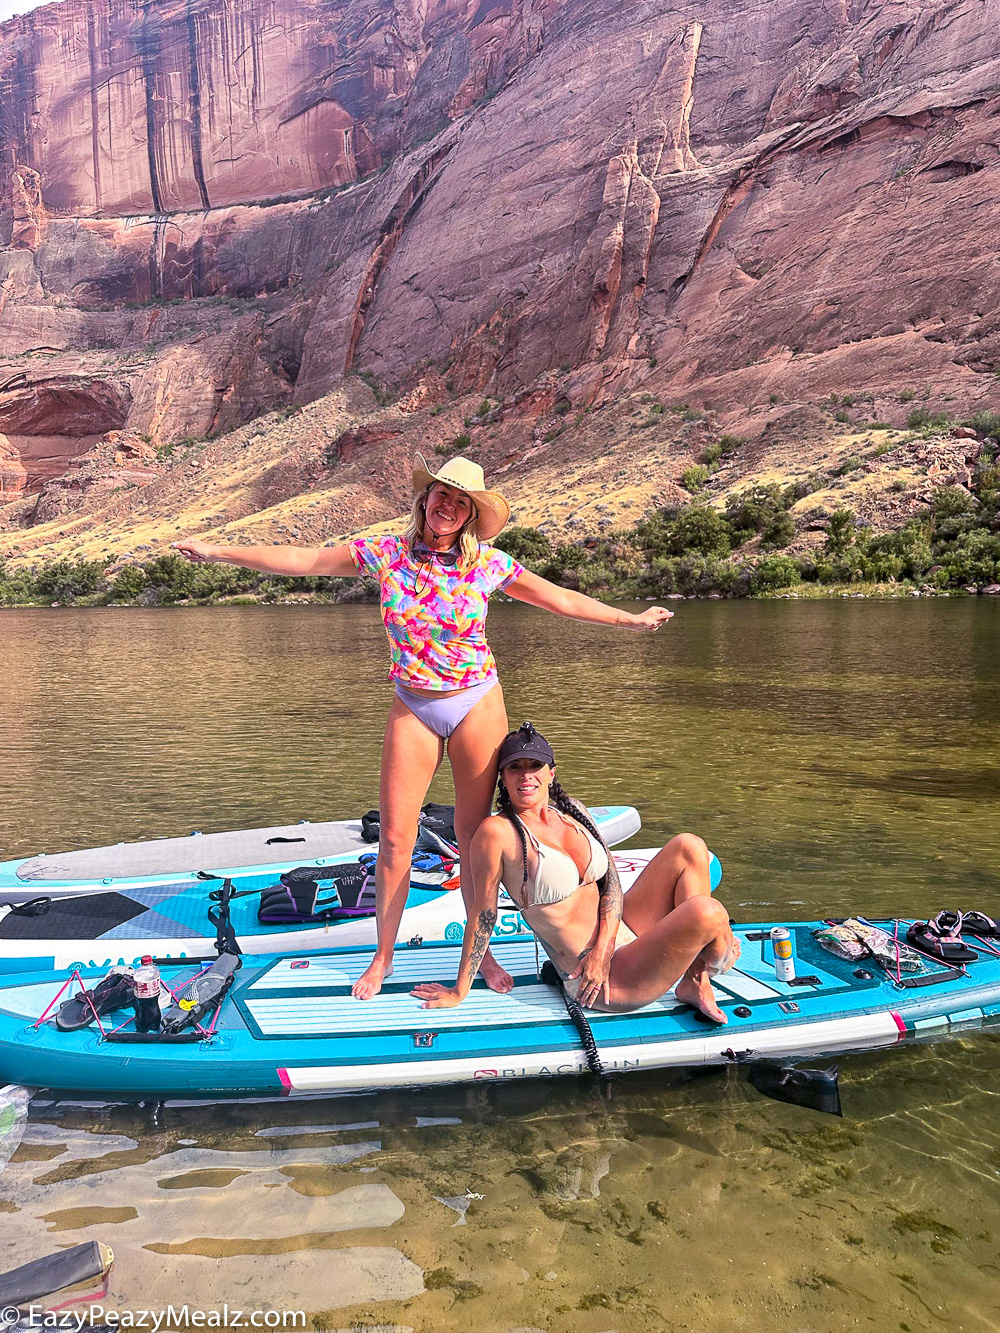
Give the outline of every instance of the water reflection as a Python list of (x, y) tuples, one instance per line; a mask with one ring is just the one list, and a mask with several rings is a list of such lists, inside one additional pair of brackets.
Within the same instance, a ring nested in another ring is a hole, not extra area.
[(318, 1328), (376, 1321), (414, 1327), (641, 1329), (676, 1326), (663, 1313), (680, 1308), (708, 1327), (843, 1328), (846, 1316), (924, 1329), (937, 1323), (987, 1329), (994, 1306), (1000, 1041), (990, 1035), (845, 1061), (850, 1119), (837, 1122), (759, 1099), (732, 1070), (688, 1081), (651, 1074), (623, 1080), (603, 1094), (587, 1083), (472, 1088), (311, 1102), (167, 1107), (156, 1116), (141, 1108), (36, 1105), (25, 1141), (5, 1173), (3, 1229), (12, 1262), (92, 1235), (111, 1243), (118, 1257), (109, 1303), (234, 1302), (306, 1309)]
[[(992, 1329), (995, 1323), (1000, 1039), (989, 1033), (843, 1061), (844, 1123), (762, 1100), (731, 1072), (692, 1080), (648, 1074), (615, 1083), (606, 1097), (585, 1081), (314, 1101), (108, 1108), (34, 1102), (23, 1142), (0, 1178), (0, 1227), (9, 1266), (90, 1237), (111, 1243), (118, 1257), (107, 1302), (119, 1309), (177, 1304), (307, 1309), (311, 1327), (532, 1328), (578, 1333), (665, 1328), (831, 1330), (847, 1327)], [(531, 716), (555, 741), (567, 786), (589, 799), (629, 801), (642, 809), (644, 846), (686, 827), (703, 832), (725, 863), (725, 901), (743, 920), (775, 913), (928, 912), (946, 905), (998, 907), (994, 807), (1000, 756), (1000, 607), (954, 602), (682, 604), (675, 623), (659, 636), (615, 635), (502, 605), (490, 617), (512, 722)], [(354, 815), (374, 804), (380, 735), (388, 700), (383, 635), (372, 607), (4, 612), (0, 750), (4, 842), (11, 854), (162, 834)]]

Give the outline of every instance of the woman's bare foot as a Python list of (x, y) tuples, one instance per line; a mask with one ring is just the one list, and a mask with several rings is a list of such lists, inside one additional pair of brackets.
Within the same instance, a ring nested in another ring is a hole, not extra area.
[(717, 1023), (724, 1025), (729, 1021), (716, 1002), (711, 986), (710, 976), (704, 965), (699, 965), (690, 969), (675, 986), (674, 992), (678, 1000), (695, 1008)]
[(367, 1000), (378, 994), (385, 978), (392, 975), (393, 969), (392, 964), (385, 964), (376, 956), (370, 965), (352, 987), (352, 996), (362, 1000)]
[(729, 943), (723, 956), (717, 961), (706, 959), (706, 966), (710, 975), (715, 976), (723, 975), (731, 970), (741, 955), (741, 944), (735, 935), (731, 935)]
[(498, 993), (508, 993), (513, 989), (514, 983), (512, 976), (496, 961), (491, 952), (487, 951), (480, 966), (479, 973), (490, 989)]

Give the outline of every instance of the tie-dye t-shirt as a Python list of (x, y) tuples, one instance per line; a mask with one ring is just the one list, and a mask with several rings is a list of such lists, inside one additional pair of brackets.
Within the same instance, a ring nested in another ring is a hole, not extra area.
[(484, 634), (489, 595), (515, 581), (524, 571), (521, 565), (505, 552), (483, 543), (472, 566), (445, 566), (435, 559), (424, 562), (413, 561), (402, 536), (355, 539), (351, 544), (351, 555), (358, 570), (379, 580), (382, 616), (389, 640), (391, 654), (390, 679), (415, 689), (448, 691), (472, 687), (496, 675), (496, 663)]

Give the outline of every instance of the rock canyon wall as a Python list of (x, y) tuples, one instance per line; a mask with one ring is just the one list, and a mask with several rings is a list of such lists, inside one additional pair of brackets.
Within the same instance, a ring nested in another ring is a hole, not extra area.
[(932, 381), (971, 405), (995, 400), (1000, 351), (1000, 277), (993, 238), (1000, 224), (1000, 3), (996, 0), (632, 0), (134, 0), (63, 0), (0, 26), (0, 428), (3, 495), (40, 488), (113, 430), (159, 445), (220, 432), (271, 407), (314, 400), (359, 371), (387, 390), (411, 390), (423, 378), (505, 398), (513, 414), (535, 411), (540, 378), (560, 368), (560, 393), (575, 406), (600, 405), (639, 385), (736, 415), (761, 397), (806, 403), (833, 389), (869, 390)]

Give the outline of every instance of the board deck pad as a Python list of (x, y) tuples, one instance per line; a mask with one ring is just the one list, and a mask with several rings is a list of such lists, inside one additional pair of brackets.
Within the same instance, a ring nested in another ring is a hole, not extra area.
[[(489, 991), (479, 978), (461, 1006), (416, 1012), (412, 988), (421, 982), (438, 981), (450, 986), (457, 974), (462, 950), (447, 945), (395, 950), (393, 972), (380, 993), (365, 1005), (365, 1031), (372, 1033), (410, 1030), (422, 1024), (439, 1030), (475, 1026), (501, 1027), (542, 1021), (565, 1022), (566, 1010), (558, 988), (538, 982), (534, 943), (529, 940), (492, 945), (496, 957), (515, 979), (514, 991), (502, 995)], [(332, 957), (278, 959), (239, 994), (240, 1008), (262, 1037), (323, 1035), (329, 1033), (357, 1034), (359, 1005), (349, 989), (371, 962), (370, 950), (344, 951)], [(794, 987), (776, 981), (772, 986), (761, 977), (747, 974), (738, 963), (730, 972), (713, 980), (713, 992), (722, 1007), (746, 1001), (779, 1001), (790, 995), (816, 991), (818, 987)], [(650, 1013), (684, 1009), (671, 992), (634, 1013)], [(820, 979), (829, 995), (851, 988), (827, 971)], [(586, 1016), (596, 1032), (604, 1020), (616, 1018), (592, 1009)], [(768, 968), (774, 981), (774, 964), (754, 956), (754, 969)], [(743, 942), (744, 952), (753, 954), (753, 942)]]
[(372, 850), (362, 837), (360, 820), (307, 823), (136, 842), (30, 858), (20, 863), (16, 871), (20, 879), (36, 882), (123, 878), (208, 871), (222, 868), (273, 863), (301, 855), (303, 860)]

